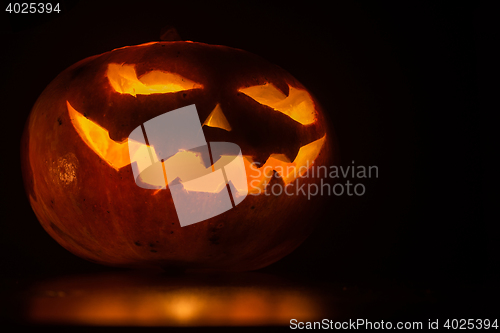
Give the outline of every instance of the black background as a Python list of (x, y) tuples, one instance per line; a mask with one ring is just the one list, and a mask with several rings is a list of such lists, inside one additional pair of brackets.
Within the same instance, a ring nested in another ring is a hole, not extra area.
[(57, 74), (81, 59), (119, 47), (158, 40), (162, 27), (174, 25), (183, 39), (240, 48), (259, 55), (287, 70), (311, 91), (322, 104), (338, 140), (342, 165), (377, 165), (380, 177), (363, 181), (367, 193), (363, 196), (332, 196), (322, 212), (323, 220), (313, 235), (291, 255), (262, 271), (301, 278), (310, 282), (380, 291), (381, 303), (393, 300), (385, 297), (398, 288), (410, 296), (400, 299), (401, 315), (483, 317), (492, 310), (490, 300), (498, 289), (494, 283), (498, 278), (498, 236), (483, 214), (483, 192), (480, 141), (479, 65), (478, 56), (487, 26), (486, 10), (472, 5), (444, 5), (402, 2), (389, 4), (349, 2), (341, 5), (310, 1), (287, 3), (205, 1), (200, 3), (179, 1), (106, 3), (87, 1), (61, 1), (61, 14), (1, 14), (1, 88), (2, 150), (2, 212), (0, 262), (3, 294), (10, 296), (31, 280), (61, 274), (108, 270), (72, 255), (50, 238), (38, 223), (23, 188), (19, 159), (19, 144), (24, 124), (36, 99)]

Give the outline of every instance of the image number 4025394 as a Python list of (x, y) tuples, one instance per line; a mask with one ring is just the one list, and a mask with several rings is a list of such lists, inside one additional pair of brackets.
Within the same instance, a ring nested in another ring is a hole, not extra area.
[(59, 3), (53, 4), (49, 2), (45, 3), (32, 3), (34, 2), (28, 3), (25, 2), (21, 3), (11, 3), (9, 2), (6, 7), (5, 11), (10, 14), (43, 14), (60, 13), (61, 11)]

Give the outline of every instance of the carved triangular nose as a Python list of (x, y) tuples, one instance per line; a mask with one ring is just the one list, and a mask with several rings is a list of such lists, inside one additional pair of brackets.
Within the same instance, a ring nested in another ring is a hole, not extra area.
[(213, 111), (212, 111), (204, 122), (203, 125), (204, 126), (214, 127), (223, 129), (227, 131), (231, 131), (231, 127), (221, 108), (219, 104), (217, 104)]

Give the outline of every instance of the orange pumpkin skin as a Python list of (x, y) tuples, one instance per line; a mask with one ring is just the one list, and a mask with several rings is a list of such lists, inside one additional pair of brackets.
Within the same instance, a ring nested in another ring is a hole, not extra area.
[[(90, 261), (109, 266), (139, 268), (154, 267), (205, 270), (247, 271), (262, 268), (289, 254), (310, 234), (315, 223), (312, 217), (320, 200), (308, 200), (307, 195), (249, 195), (236, 207), (216, 217), (185, 227), (180, 226), (169, 189), (157, 191), (140, 188), (136, 185), (130, 164), (116, 171), (94, 152), (76, 132), (69, 116), (66, 101), (86, 117), (109, 131), (110, 138), (118, 142), (126, 139), (132, 130), (146, 121), (168, 111), (195, 103), (202, 123), (216, 105), (220, 105), (233, 130), (227, 131), (217, 128), (203, 127), (207, 142), (214, 141), (234, 142), (240, 146), (243, 155), (249, 155), (263, 163), (273, 153), (285, 153), (292, 161), (300, 147), (327, 135), (314, 166), (327, 165), (332, 162), (333, 133), (327, 131), (323, 113), (317, 101), (313, 99), (317, 114), (317, 122), (305, 126), (285, 115), (255, 101), (239, 92), (239, 88), (270, 83), (288, 93), (288, 85), (302, 89), (306, 89), (287, 72), (257, 56), (234, 48), (197, 43), (176, 41), (151, 43), (118, 49), (82, 60), (64, 71), (51, 82), (34, 105), (26, 125), (22, 142), (22, 162), (25, 185), (32, 208), (44, 229), (61, 245), (74, 254)], [(177, 73), (203, 85), (203, 89), (135, 96), (117, 93), (108, 82), (106, 72), (109, 63), (134, 64), (138, 77), (153, 70)], [(302, 184), (319, 183), (319, 178), (299, 178), (291, 185), (293, 192)], [(283, 181), (274, 178), (270, 184)]]

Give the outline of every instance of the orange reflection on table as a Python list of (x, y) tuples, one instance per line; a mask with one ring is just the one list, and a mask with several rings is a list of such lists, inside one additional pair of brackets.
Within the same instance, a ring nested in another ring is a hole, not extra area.
[(156, 326), (228, 326), (289, 325), (290, 319), (294, 318), (300, 321), (322, 320), (321, 305), (318, 295), (313, 292), (294, 288), (293, 286), (283, 287), (278, 278), (255, 273), (220, 278), (215, 276), (187, 276), (167, 277), (159, 275), (151, 276), (118, 273), (100, 275), (71, 277), (42, 283), (33, 290), (33, 296), (29, 298), (27, 319), (34, 323), (93, 325)]

